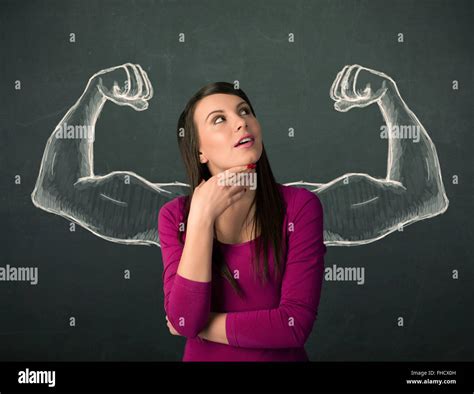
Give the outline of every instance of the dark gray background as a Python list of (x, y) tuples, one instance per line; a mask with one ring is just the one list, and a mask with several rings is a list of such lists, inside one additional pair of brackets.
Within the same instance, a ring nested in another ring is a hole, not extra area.
[[(147, 111), (141, 112), (107, 103), (98, 123), (95, 147), (95, 174), (104, 174), (116, 170), (131, 170), (153, 182), (186, 181), (174, 134), (178, 117), (191, 95), (207, 82), (238, 80), (252, 102), (263, 129), (265, 144), (276, 179), (281, 183), (296, 181), (327, 182), (348, 172), (364, 172), (376, 177), (386, 176), (387, 142), (378, 137), (382, 118), (376, 105), (343, 113), (335, 111), (328, 92), (336, 73), (345, 65), (356, 63), (389, 74), (397, 83), (403, 98), (424, 125), (436, 147), (450, 204), (447, 212), (432, 219), (419, 222), (367, 246), (327, 248), (326, 266), (365, 266), (366, 284), (360, 287), (353, 282), (325, 282), (317, 322), (306, 347), (310, 360), (473, 360), (473, 306), (472, 199), (472, 1), (232, 1), (1, 1), (1, 219), (1, 265), (39, 266), (39, 283), (35, 286), (20, 282), (0, 282), (0, 359), (5, 360), (181, 360), (185, 339), (168, 334), (163, 306), (161, 250), (157, 247), (127, 246), (108, 242), (77, 226), (75, 233), (69, 232), (69, 221), (34, 207), (30, 199), (47, 139), (60, 119), (82, 93), (89, 77), (99, 70), (127, 62), (140, 63), (148, 73), (156, 92)], [(295, 127), (296, 135), (292, 141), (287, 138), (288, 127)], [(123, 280), (123, 269), (131, 269), (131, 280)], [(77, 327), (68, 327), (69, 316), (76, 316)], [(178, 33), (186, 33), (186, 44), (178, 43)], [(13, 90), (16, 79), (22, 80), (22, 91)], [(397, 327), (397, 316), (405, 317), (405, 327)], [(295, 44), (287, 43), (288, 32), (295, 33)], [(460, 279), (451, 279), (452, 269), (459, 269)], [(460, 177), (459, 186), (450, 182), (454, 173)], [(460, 90), (451, 90), (454, 79), (459, 80)], [(22, 185), (13, 184), (17, 173), (22, 176)], [(397, 43), (398, 32), (404, 33), (405, 43)], [(69, 43), (70, 32), (76, 33), (76, 43)]]

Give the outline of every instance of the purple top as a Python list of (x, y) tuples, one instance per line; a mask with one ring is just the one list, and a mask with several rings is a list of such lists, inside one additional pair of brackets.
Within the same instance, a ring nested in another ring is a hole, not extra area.
[[(274, 278), (273, 251), (269, 249), (269, 264), (270, 280), (264, 285), (254, 279), (251, 264), (251, 250), (254, 246), (255, 240), (237, 244), (225, 244), (218, 242), (228, 266), (244, 293), (244, 299), (240, 298), (226, 279), (220, 276), (214, 277), (211, 282), (199, 282), (182, 277), (176, 273), (184, 246), (178, 240), (180, 223), (184, 223), (183, 212), (185, 196), (178, 197), (167, 203), (161, 208), (158, 218), (158, 229), (163, 261), (164, 307), (169, 320), (178, 333), (187, 338), (184, 352), (183, 361), (308, 361), (304, 345), (313, 327), (317, 314), (324, 272), (324, 256), (326, 249), (323, 239), (323, 208), (317, 195), (306, 189), (278, 184), (286, 205), (283, 233), (286, 246), (283, 250), (284, 255), (283, 273), (278, 280)], [(227, 312), (226, 332), (229, 345), (204, 340), (197, 336), (206, 326), (210, 312)]]

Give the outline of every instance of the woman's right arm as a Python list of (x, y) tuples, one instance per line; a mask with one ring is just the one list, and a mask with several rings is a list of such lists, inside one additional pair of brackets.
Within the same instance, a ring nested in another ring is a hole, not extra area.
[(190, 211), (186, 234), (186, 240), (181, 260), (177, 272), (181, 276), (190, 280), (202, 282), (210, 282), (212, 278), (211, 271), (211, 263), (213, 240), (213, 232), (214, 220), (208, 216), (206, 217), (202, 212)]
[[(208, 181), (203, 181), (195, 188), (192, 199), (188, 220), (185, 245), (182, 258), (177, 271), (179, 275), (191, 280), (205, 282), (211, 281), (211, 263), (214, 228), (214, 223), (217, 217), (221, 215), (230, 205), (237, 201), (244, 195), (245, 187), (241, 186), (226, 186), (219, 181), (219, 176), (217, 175), (208, 179)], [(255, 169), (249, 169), (245, 166), (239, 166), (228, 169), (227, 173), (250, 172), (255, 172)]]
[(195, 338), (207, 323), (210, 311), (211, 301), (211, 263), (213, 236), (213, 221), (202, 215), (195, 215), (196, 211), (190, 211), (186, 233), (184, 248), (178, 238), (182, 223), (176, 221), (178, 209), (170, 209), (168, 203), (160, 211), (158, 221), (158, 230), (161, 246), (163, 265), (164, 308), (168, 319), (179, 335), (190, 338)]
[[(197, 336), (208, 323), (211, 304), (212, 252), (215, 219), (228, 207), (242, 197), (245, 192), (242, 186), (223, 187), (217, 183), (217, 175), (200, 184), (194, 191), (187, 223), (186, 236), (184, 246), (179, 242), (178, 237), (183, 224), (178, 221), (179, 206), (178, 201), (165, 205), (160, 211), (158, 221), (158, 231), (161, 245), (163, 264), (164, 305), (167, 316), (174, 329), (182, 336), (193, 338)], [(231, 168), (230, 172), (243, 171), (248, 171), (246, 166)]]

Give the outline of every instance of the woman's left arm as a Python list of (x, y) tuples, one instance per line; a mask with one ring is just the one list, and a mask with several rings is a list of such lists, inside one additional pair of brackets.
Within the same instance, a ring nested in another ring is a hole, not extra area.
[(311, 333), (317, 314), (320, 299), (324, 270), (324, 255), (326, 251), (326, 247), (323, 241), (323, 209), (318, 197), (306, 189), (299, 189), (295, 197), (295, 212), (288, 225), (293, 224), (289, 232), (288, 245), (288, 257), (282, 283), (280, 304), (277, 308), (238, 312), (218, 313), (211, 313), (208, 325), (197, 335), (203, 339), (238, 347), (253, 348), (285, 348), (302, 347)]
[(223, 344), (229, 344), (226, 331), (226, 321), (227, 313), (219, 313), (211, 312), (209, 317), (209, 321), (207, 326), (198, 334), (198, 337), (202, 339)]

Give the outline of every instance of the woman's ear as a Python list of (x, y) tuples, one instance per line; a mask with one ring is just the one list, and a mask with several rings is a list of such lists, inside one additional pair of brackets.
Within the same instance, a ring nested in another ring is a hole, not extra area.
[(200, 163), (203, 164), (204, 164), (208, 162), (208, 159), (201, 153), (203, 152), (199, 152), (200, 159)]

